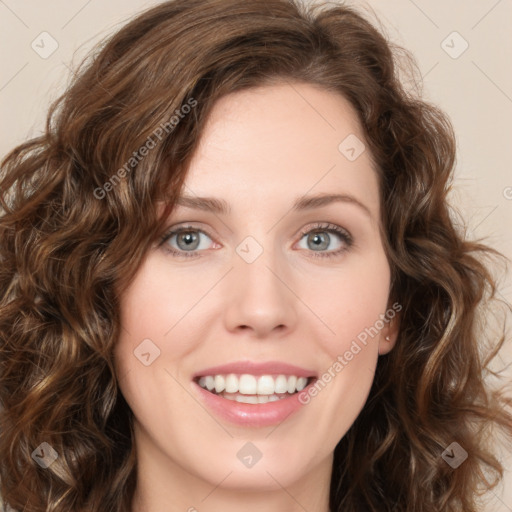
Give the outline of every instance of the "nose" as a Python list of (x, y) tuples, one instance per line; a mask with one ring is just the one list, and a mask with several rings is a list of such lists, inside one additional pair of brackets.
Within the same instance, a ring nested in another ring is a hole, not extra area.
[(293, 288), (289, 282), (289, 275), (282, 266), (278, 266), (274, 260), (264, 251), (254, 262), (248, 263), (235, 254), (233, 268), (226, 277), (225, 287), (223, 291), (225, 299), (224, 304), (224, 313), (225, 325), (229, 332), (233, 332), (245, 330), (252, 332), (254, 337), (259, 338), (267, 337), (273, 333), (280, 334), (293, 330), (297, 319), (297, 305), (298, 299), (293, 292)]

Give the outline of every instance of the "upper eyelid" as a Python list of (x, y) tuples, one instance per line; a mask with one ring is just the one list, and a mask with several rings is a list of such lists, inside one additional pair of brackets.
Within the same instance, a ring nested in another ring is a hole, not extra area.
[[(309, 223), (303, 228), (299, 229), (296, 234), (299, 234), (303, 232), (307, 232), (318, 229), (323, 229), (328, 230), (335, 227), (350, 234), (349, 230), (333, 222), (327, 221), (314, 221), (316, 222)], [(164, 235), (179, 230), (195, 230), (200, 231), (210, 236), (207, 228), (199, 227), (195, 221), (185, 221), (165, 228)]]
[[(353, 237), (350, 231), (343, 227), (339, 226), (332, 222), (324, 221), (318, 221), (301, 228), (295, 236), (301, 236), (301, 238), (310, 232), (321, 230), (335, 232), (338, 236), (342, 237), (344, 233), (351, 243), (353, 242)], [(185, 222), (167, 228), (161, 239), (162, 243), (166, 242), (181, 231), (187, 231), (187, 230), (200, 232), (208, 236), (214, 242), (214, 237), (209, 233), (207, 229), (201, 228), (195, 225), (194, 221), (189, 222)], [(342, 233), (338, 233), (340, 229)]]

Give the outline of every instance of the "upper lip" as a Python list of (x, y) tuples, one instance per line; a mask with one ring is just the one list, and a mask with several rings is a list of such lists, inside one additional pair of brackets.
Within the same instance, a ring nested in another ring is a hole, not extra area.
[(316, 372), (312, 370), (287, 363), (276, 361), (261, 362), (247, 361), (237, 361), (200, 370), (193, 375), (193, 378), (216, 375), (236, 374), (267, 375), (272, 374), (293, 375), (299, 377), (316, 377)]

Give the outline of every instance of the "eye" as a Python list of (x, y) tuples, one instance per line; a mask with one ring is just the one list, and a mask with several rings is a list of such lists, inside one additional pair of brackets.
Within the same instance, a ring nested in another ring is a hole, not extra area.
[[(299, 243), (305, 238), (307, 247), (303, 247), (315, 257), (333, 257), (341, 254), (347, 251), (353, 244), (353, 239), (349, 232), (337, 225), (328, 223), (324, 224), (320, 223), (300, 232), (301, 237)], [(212, 238), (204, 231), (192, 226), (182, 226), (172, 229), (164, 234), (160, 241), (159, 246), (163, 246), (165, 251), (177, 257), (199, 257), (201, 251), (208, 249), (211, 244), (203, 243), (201, 239), (205, 237), (213, 242)], [(326, 251), (332, 244), (332, 241), (338, 239), (337, 247), (334, 247), (334, 250)]]
[[(317, 224), (311, 228), (301, 232), (301, 241), (306, 238), (306, 249), (310, 249), (313, 257), (333, 257), (341, 254), (347, 251), (353, 244), (352, 236), (344, 229), (334, 224), (326, 223), (328, 224)], [(334, 239), (341, 240), (335, 250), (327, 251), (323, 251), (330, 246), (333, 239), (332, 235), (335, 235)]]
[[(192, 226), (182, 226), (165, 233), (163, 236), (159, 245), (162, 245), (166, 251), (176, 256), (191, 257), (195, 257), (199, 256), (195, 251), (207, 249), (208, 247), (201, 244), (202, 235), (211, 240), (211, 238), (203, 231)], [(170, 244), (174, 241), (177, 245), (177, 249)]]

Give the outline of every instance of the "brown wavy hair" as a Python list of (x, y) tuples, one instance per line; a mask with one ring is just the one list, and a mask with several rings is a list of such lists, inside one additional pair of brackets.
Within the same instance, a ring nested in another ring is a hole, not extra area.
[[(420, 87), (410, 53), (393, 44), (366, 16), (345, 5), (306, 6), (294, 0), (174, 0), (147, 10), (95, 48), (81, 64), (68, 90), (50, 107), (44, 135), (17, 146), (1, 163), (0, 274), (0, 493), (8, 506), (28, 512), (125, 512), (131, 508), (137, 467), (133, 442), (132, 413), (119, 390), (112, 354), (120, 332), (119, 298), (159, 234), (183, 187), (187, 167), (215, 101), (232, 92), (268, 84), (306, 82), (340, 94), (355, 107), (378, 173), (385, 248), (392, 273), (390, 296), (402, 305), (400, 333), (394, 350), (379, 358), (374, 383), (364, 409), (335, 449), (330, 498), (332, 512), (423, 512), (454, 511), (477, 512), (477, 490), (497, 485), (504, 470), (490, 446), (491, 433), (502, 432), (509, 443), (512, 436), (512, 416), (506, 409), (505, 387), (490, 387), (484, 379), (493, 372), (489, 364), (504, 343), (506, 328), (502, 325), (497, 339), (484, 325), (492, 304), (496, 304), (497, 281), (488, 264), (501, 255), (480, 241), (467, 240), (447, 201), (455, 159), (455, 137), (447, 116), (404, 86), (401, 63), (410, 62), (410, 79)], [(60, 455), (50, 467), (42, 470), (30, 455), (44, 441)], [(455, 470), (442, 459), (443, 451), (456, 440), (470, 456)], [(140, 149), (151, 140), (156, 144), (142, 159)], [(168, 206), (161, 217), (156, 210), (159, 200)], [(183, 106), (198, 102), (188, 113)]]

